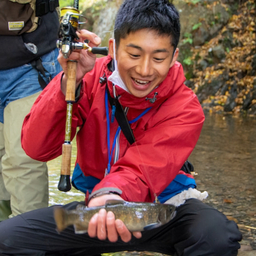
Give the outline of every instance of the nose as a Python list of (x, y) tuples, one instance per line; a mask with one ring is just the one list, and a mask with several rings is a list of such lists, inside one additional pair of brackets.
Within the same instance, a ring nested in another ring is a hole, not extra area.
[(149, 57), (145, 57), (141, 59), (136, 68), (136, 71), (140, 76), (145, 77), (152, 75), (153, 71), (152, 63), (151, 62)]

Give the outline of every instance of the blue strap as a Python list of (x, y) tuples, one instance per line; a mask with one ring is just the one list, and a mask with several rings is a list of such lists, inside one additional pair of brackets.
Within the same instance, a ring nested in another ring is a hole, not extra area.
[[(107, 127), (107, 139), (108, 157), (108, 162), (107, 167), (106, 174), (109, 174), (111, 166), (111, 161), (114, 150), (116, 143), (117, 138), (119, 133), (121, 129), (119, 125), (115, 135), (114, 140), (111, 151), (110, 148), (110, 120), (109, 115), (108, 100), (108, 96), (107, 91), (106, 89), (105, 96), (105, 107), (106, 111)], [(129, 124), (136, 122), (138, 120), (149, 111), (152, 107), (150, 107), (145, 110), (137, 117), (130, 121), (129, 120)], [(115, 109), (114, 107), (112, 110), (111, 120), (115, 114), (116, 113), (112, 113), (116, 110)], [(112, 119), (111, 122), (113, 122)]]

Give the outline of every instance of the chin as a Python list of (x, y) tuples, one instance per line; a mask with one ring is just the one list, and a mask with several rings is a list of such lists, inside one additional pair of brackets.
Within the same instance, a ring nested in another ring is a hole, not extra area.
[(149, 94), (145, 92), (141, 92), (135, 91), (137, 92), (131, 92), (132, 95), (138, 98), (142, 98), (147, 96)]

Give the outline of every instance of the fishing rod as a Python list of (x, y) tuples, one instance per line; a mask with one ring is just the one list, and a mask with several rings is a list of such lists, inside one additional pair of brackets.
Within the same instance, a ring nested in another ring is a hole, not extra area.
[[(74, 0), (74, 7), (63, 7), (61, 10), (61, 14), (60, 31), (59, 35), (60, 39), (57, 42), (57, 46), (61, 51), (64, 57), (64, 58), (68, 58), (72, 52), (72, 51), (85, 49), (95, 54), (108, 55), (108, 47), (90, 47), (87, 42), (77, 42), (78, 38), (76, 32), (78, 29), (80, 24), (84, 24), (86, 22), (80, 22), (78, 18), (85, 17), (81, 15), (79, 11), (79, 0)], [(71, 138), (72, 116), (73, 103), (75, 102), (76, 75), (77, 61), (72, 60), (68, 60), (67, 65), (67, 83), (65, 100), (67, 103), (66, 121), (65, 128), (65, 136), (64, 143), (62, 146), (62, 157), (61, 172), (58, 187), (60, 191), (68, 192), (71, 188), (70, 176), (71, 162), (71, 155), (72, 151)]]

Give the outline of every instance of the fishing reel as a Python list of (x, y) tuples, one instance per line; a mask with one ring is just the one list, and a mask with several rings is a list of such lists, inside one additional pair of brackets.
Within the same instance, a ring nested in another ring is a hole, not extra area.
[(64, 58), (68, 58), (72, 51), (77, 50), (85, 49), (95, 54), (108, 55), (108, 48), (106, 47), (95, 47), (91, 48), (88, 44), (87, 42), (76, 42), (78, 41), (75, 41), (79, 39), (76, 33), (77, 30), (81, 24), (85, 24), (85, 22), (80, 22), (79, 19), (81, 17), (86, 18), (82, 15), (78, 13), (80, 12), (75, 8), (71, 7), (65, 7), (61, 9), (61, 19), (59, 36), (60, 38), (57, 42), (57, 47), (62, 50), (61, 51), (64, 57)]

